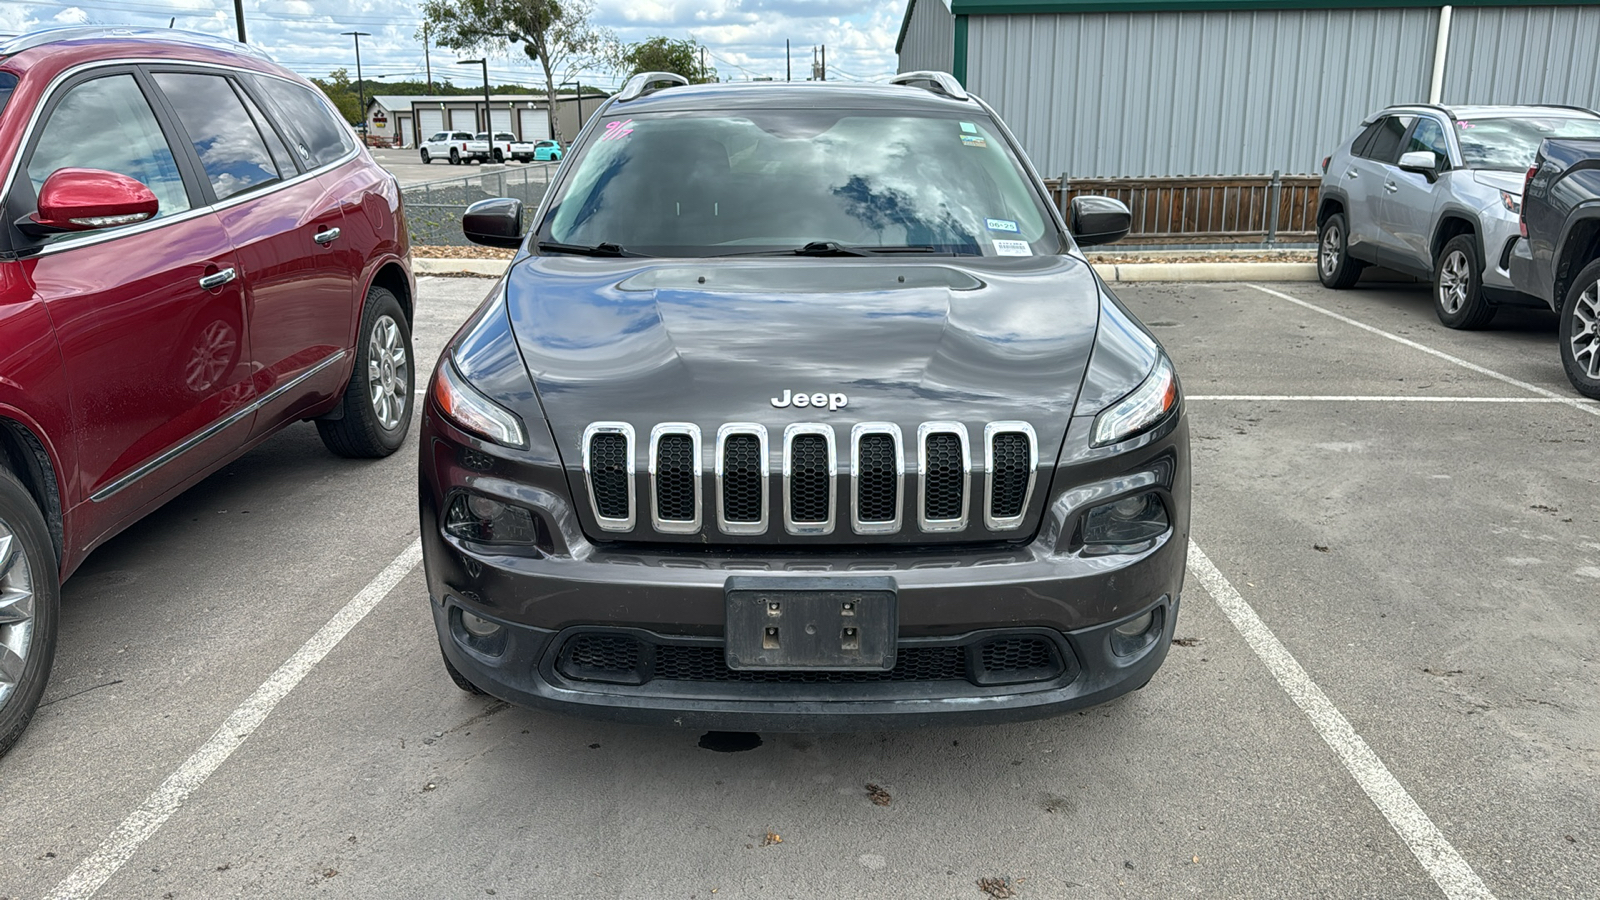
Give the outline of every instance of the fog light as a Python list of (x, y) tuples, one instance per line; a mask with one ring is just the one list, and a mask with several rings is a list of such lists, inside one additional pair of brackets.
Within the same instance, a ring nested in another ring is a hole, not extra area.
[(1136, 638), (1148, 631), (1153, 618), (1153, 612), (1149, 612), (1143, 615), (1115, 627), (1114, 631), (1117, 635), (1129, 638)]
[(1113, 653), (1120, 657), (1131, 656), (1153, 644), (1164, 631), (1164, 605), (1159, 605), (1147, 612), (1113, 627), (1110, 636), (1110, 642)]
[(1164, 534), (1171, 526), (1165, 507), (1157, 493), (1147, 492), (1095, 507), (1085, 516), (1082, 537), (1086, 552), (1097, 553), (1130, 552), (1142, 549), (1142, 545)]
[(502, 626), (496, 623), (466, 611), (461, 610), (461, 623), (464, 630), (475, 637), (484, 638), (492, 637), (502, 630)]
[(489, 544), (519, 544), (532, 545), (538, 543), (538, 530), (534, 515), (528, 510), (479, 495), (457, 494), (451, 501), (446, 517), (445, 529), (450, 535), (466, 540)]

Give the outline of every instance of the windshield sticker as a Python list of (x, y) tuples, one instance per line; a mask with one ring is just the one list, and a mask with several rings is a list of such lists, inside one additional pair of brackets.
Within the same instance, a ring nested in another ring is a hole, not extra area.
[(965, 146), (977, 148), (984, 148), (988, 145), (983, 137), (965, 134), (961, 134), (960, 138)]
[(1032, 256), (1031, 247), (1028, 242), (1019, 240), (996, 240), (992, 242), (997, 256)]
[(986, 226), (989, 231), (1017, 233), (1020, 231), (1016, 221), (992, 218), (986, 218)]
[(613, 122), (606, 124), (605, 133), (600, 139), (602, 141), (612, 141), (619, 140), (631, 134), (633, 130), (632, 125), (632, 120), (628, 119), (620, 122)]
[(967, 122), (960, 122), (960, 127), (961, 131), (968, 134), (978, 134), (975, 124)]

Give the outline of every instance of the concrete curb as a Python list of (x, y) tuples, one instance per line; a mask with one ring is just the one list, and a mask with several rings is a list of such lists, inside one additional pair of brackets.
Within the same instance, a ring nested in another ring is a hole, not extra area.
[[(1167, 263), (1097, 264), (1093, 267), (1105, 281), (1116, 283), (1145, 282), (1305, 282), (1318, 280), (1314, 263), (1256, 262), (1219, 262), (1215, 263)], [(505, 271), (508, 261), (491, 259), (448, 259), (418, 258), (413, 260), (413, 271), (419, 275), (470, 275), (498, 277)]]
[(1104, 281), (1115, 283), (1142, 282), (1305, 282), (1318, 280), (1315, 263), (1269, 262), (1216, 262), (1212, 263), (1165, 263), (1095, 264), (1094, 268)]
[(460, 259), (414, 258), (412, 262), (413, 272), (418, 275), (474, 275), (498, 278), (504, 273), (510, 261), (499, 259)]

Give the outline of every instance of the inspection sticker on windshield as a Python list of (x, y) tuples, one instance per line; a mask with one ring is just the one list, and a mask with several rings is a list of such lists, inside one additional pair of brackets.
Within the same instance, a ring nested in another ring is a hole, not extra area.
[(986, 226), (989, 231), (1018, 233), (1019, 229), (1016, 221), (992, 218), (986, 218)]
[(978, 134), (975, 124), (967, 122), (960, 122), (960, 127), (961, 131), (968, 134)]
[(978, 136), (963, 134), (959, 136), (965, 146), (979, 148), (985, 148), (987, 145), (985, 138)]
[(1001, 240), (997, 239), (992, 242), (997, 256), (1032, 256), (1031, 247), (1028, 242), (1020, 240)]

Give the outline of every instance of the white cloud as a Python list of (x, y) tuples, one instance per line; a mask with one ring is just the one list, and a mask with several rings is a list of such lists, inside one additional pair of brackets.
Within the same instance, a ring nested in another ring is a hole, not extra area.
[[(711, 63), (724, 78), (785, 77), (784, 40), (791, 40), (795, 77), (809, 76), (812, 46), (827, 45), (830, 78), (882, 79), (895, 70), (893, 47), (906, 0), (596, 0), (595, 23), (614, 30), (623, 41), (634, 42), (653, 36), (692, 37), (708, 48)], [(340, 33), (357, 30), (372, 34), (361, 38), (362, 72), (367, 76), (421, 77), (425, 67), (423, 47), (415, 36), (421, 20), (413, 0), (243, 0), (248, 37), (288, 67), (307, 76), (323, 76), (340, 66), (355, 72), (353, 40)], [(66, 0), (6, 0), (0, 4), (0, 32), (18, 32), (57, 25), (82, 23), (163, 27), (175, 16), (176, 27), (234, 37), (235, 25), (227, 0), (89, 0), (74, 5)], [(499, 82), (535, 83), (541, 79), (536, 67), (519, 51), (492, 60), (490, 77)], [(455, 65), (456, 51), (432, 47), (431, 58), (435, 78), (449, 77), (457, 83), (476, 83), (476, 70)], [(587, 82), (614, 86), (619, 78), (607, 70), (582, 73)]]

